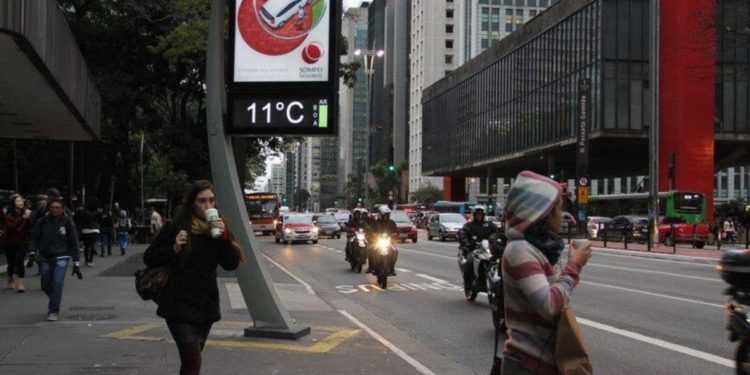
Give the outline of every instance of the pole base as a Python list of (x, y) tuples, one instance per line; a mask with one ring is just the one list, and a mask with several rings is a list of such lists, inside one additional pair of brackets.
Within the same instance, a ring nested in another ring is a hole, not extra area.
[(248, 337), (269, 338), (274, 339), (295, 340), (311, 333), (310, 327), (304, 327), (294, 326), (288, 329), (284, 329), (268, 327), (249, 327), (244, 330), (244, 336)]

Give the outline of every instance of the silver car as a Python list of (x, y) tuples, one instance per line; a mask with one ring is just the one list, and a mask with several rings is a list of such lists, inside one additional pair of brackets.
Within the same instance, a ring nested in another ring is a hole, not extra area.
[(613, 220), (611, 218), (598, 216), (589, 216), (587, 223), (587, 235), (589, 239), (598, 239), (598, 236), (600, 228), (603, 229), (606, 223)]
[(446, 238), (453, 238), (457, 239), (458, 232), (467, 221), (463, 215), (455, 213), (440, 213), (432, 216), (428, 224), (428, 240), (432, 240), (433, 237), (438, 237), (441, 241), (445, 241)]

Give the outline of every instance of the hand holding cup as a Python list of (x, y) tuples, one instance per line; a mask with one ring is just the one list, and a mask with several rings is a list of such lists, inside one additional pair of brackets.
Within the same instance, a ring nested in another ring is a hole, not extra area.
[(588, 240), (584, 239), (576, 239), (572, 241), (569, 247), (569, 259), (575, 261), (581, 265), (581, 266), (585, 266), (589, 259), (591, 255), (591, 244)]
[(221, 218), (219, 217), (217, 209), (213, 208), (210, 208), (205, 210), (206, 221), (210, 224), (211, 228), (211, 235), (213, 238), (217, 238), (221, 236), (224, 229), (224, 224)]
[(187, 244), (187, 237), (188, 233), (181, 229), (175, 238), (175, 241), (174, 250), (179, 253), (182, 249), (182, 245), (183, 246)]

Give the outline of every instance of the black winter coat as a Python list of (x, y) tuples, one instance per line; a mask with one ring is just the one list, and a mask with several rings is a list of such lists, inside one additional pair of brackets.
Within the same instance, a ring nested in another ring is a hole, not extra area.
[(191, 249), (188, 257), (181, 261), (180, 255), (174, 251), (175, 238), (180, 229), (171, 224), (162, 228), (144, 254), (144, 263), (149, 267), (157, 267), (172, 265), (173, 275), (159, 299), (157, 315), (168, 320), (185, 323), (196, 324), (206, 324), (213, 323), (221, 319), (216, 271), (218, 265), (229, 271), (235, 270), (238, 266), (240, 261), (239, 255), (228, 238), (222, 237), (214, 239), (207, 235), (198, 235), (191, 233), (189, 229), (185, 229), (189, 234), (188, 239)]

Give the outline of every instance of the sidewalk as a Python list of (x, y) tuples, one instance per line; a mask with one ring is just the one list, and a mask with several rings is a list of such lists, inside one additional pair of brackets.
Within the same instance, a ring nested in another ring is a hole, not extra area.
[(639, 257), (663, 259), (714, 264), (718, 263), (725, 252), (732, 249), (745, 249), (744, 244), (722, 244), (720, 251), (716, 246), (707, 245), (702, 249), (692, 248), (690, 244), (678, 244), (675, 248), (662, 245), (654, 246), (649, 253), (646, 243), (628, 243), (626, 248), (625, 243), (608, 241), (605, 248), (603, 241), (593, 240), (591, 241), (594, 251), (599, 251), (622, 255)]
[[(68, 271), (59, 322), (46, 322), (47, 298), (40, 289), (36, 268), (27, 271), (27, 293), (21, 294), (5, 289), (0, 291), (0, 374), (175, 374), (179, 369), (179, 355), (163, 320), (155, 315), (156, 305), (150, 301), (142, 301), (135, 292), (132, 271), (142, 267), (143, 245), (130, 246), (128, 255), (96, 258), (94, 268), (83, 267), (84, 279), (79, 281)], [(311, 326), (312, 333), (295, 341), (248, 338), (243, 337), (244, 329), (253, 325), (239, 293), (239, 288), (231, 274), (220, 273), (219, 286), (223, 319), (214, 325), (204, 351), (202, 374), (394, 374), (417, 375), (419, 371), (317, 295), (310, 295), (304, 287), (275, 267), (271, 267), (271, 273), (281, 297), (291, 316), (302, 326)], [(432, 367), (442, 373), (465, 373), (465, 369), (446, 367)]]

